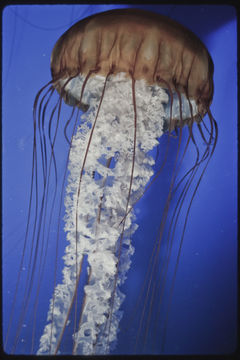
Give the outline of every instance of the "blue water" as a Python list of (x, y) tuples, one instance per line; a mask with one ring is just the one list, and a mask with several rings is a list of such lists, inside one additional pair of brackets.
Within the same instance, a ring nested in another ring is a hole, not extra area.
[[(182, 248), (168, 321), (164, 353), (169, 354), (224, 354), (234, 352), (236, 344), (237, 275), (237, 60), (236, 37), (236, 16), (234, 8), (230, 6), (148, 5), (135, 6), (154, 11), (170, 16), (196, 33), (208, 48), (214, 63), (214, 83), (215, 91), (211, 111), (218, 124), (219, 132), (217, 147), (194, 199)], [(38, 5), (31, 6), (7, 6), (3, 13), (3, 62), (2, 85), (3, 89), (2, 118), (3, 153), (2, 172), (3, 216), (2, 220), (3, 250), (3, 335), (6, 333), (23, 243), (29, 197), (32, 154), (32, 111), (34, 99), (38, 90), (51, 79), (49, 66), (51, 51), (58, 37), (78, 20), (91, 14), (115, 8), (126, 7), (125, 5)], [(169, 176), (167, 164), (166, 170), (138, 205), (139, 214), (138, 218), (139, 228), (134, 237), (133, 241), (136, 251), (127, 280), (123, 287), (126, 298), (123, 305), (124, 315), (122, 328), (129, 327), (129, 319), (134, 310), (136, 296), (143, 281), (146, 269), (142, 265), (150, 255), (162, 213), (163, 199), (166, 194)], [(44, 328), (52, 286), (46, 282), (39, 301), (38, 320), (36, 339), (40, 337)], [(134, 345), (137, 329), (133, 322), (129, 329), (120, 333), (116, 354), (127, 353), (130, 346)], [(25, 320), (16, 353), (28, 353), (31, 346), (31, 328)], [(148, 340), (145, 353), (158, 353), (156, 345), (158, 341), (154, 337)], [(182, 174), (195, 159), (190, 151), (186, 156)], [(10, 353), (17, 322), (13, 322), (13, 328), (6, 351)], [(20, 288), (15, 312), (20, 311), (22, 304), (23, 289)], [(63, 140), (58, 149), (58, 159), (67, 147)], [(163, 136), (159, 148), (160, 154), (167, 140)], [(176, 144), (172, 141), (172, 152), (170, 159), (176, 154)], [(60, 253), (64, 251), (64, 233), (61, 237)], [(53, 264), (49, 261), (47, 271), (50, 275), (53, 271)], [(49, 244), (49, 251), (54, 254), (54, 244)], [(71, 343), (71, 331), (66, 335)], [(174, 248), (172, 253), (176, 256), (178, 248)], [(36, 352), (38, 345), (37, 340), (33, 348)], [(23, 272), (23, 278), (27, 271), (27, 267)], [(183, 217), (179, 222), (183, 224)], [(59, 280), (61, 271), (59, 267)]]

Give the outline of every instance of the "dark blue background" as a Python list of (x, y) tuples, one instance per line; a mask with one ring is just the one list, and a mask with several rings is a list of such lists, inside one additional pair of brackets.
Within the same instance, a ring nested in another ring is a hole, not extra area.
[[(219, 127), (219, 137), (216, 150), (194, 200), (184, 241), (169, 318), (165, 352), (177, 354), (222, 354), (234, 351), (236, 342), (237, 232), (237, 81), (236, 16), (234, 8), (230, 6), (148, 5), (135, 6), (155, 11), (169, 16), (183, 24), (196, 33), (208, 48), (215, 66), (214, 78), (215, 92), (211, 109)], [(38, 90), (51, 79), (49, 66), (51, 51), (58, 37), (78, 20), (93, 13), (127, 6), (121, 5), (61, 5), (57, 6), (35, 5), (33, 6), (10, 6), (5, 8), (3, 14), (3, 114), (2, 123), (3, 145), (3, 301), (3, 324), (5, 332), (8, 320), (21, 253), (29, 195), (32, 153), (32, 111), (34, 99)], [(129, 317), (133, 307), (136, 290), (142, 281), (141, 256), (145, 256), (148, 248), (152, 248), (161, 214), (158, 208), (164, 187), (164, 179), (155, 184), (139, 206), (140, 212), (138, 222), (140, 226), (133, 240), (137, 254), (123, 290), (127, 295), (124, 305), (126, 317)], [(40, 299), (39, 322), (37, 337), (41, 335), (45, 323), (51, 290), (47, 285)], [(134, 332), (120, 336), (116, 353), (125, 353), (135, 336)], [(17, 352), (27, 351), (31, 333), (25, 329)], [(192, 163), (192, 154), (188, 152), (185, 163)], [(147, 352), (152, 352), (150, 342)], [(53, 271), (50, 265), (47, 271)], [(62, 252), (65, 245), (63, 239)]]

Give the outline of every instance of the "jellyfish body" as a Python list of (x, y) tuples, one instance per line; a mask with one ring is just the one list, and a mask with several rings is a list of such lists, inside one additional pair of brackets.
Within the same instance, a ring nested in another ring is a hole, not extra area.
[[(69, 148), (63, 184), (68, 176), (65, 199), (65, 230), (68, 243), (65, 251), (62, 283), (58, 284), (54, 280), (54, 290), (48, 313), (48, 323), (40, 340), (38, 354), (58, 354), (71, 311), (79, 314), (75, 320), (73, 336), (73, 354), (108, 354), (116, 342), (122, 313), (121, 306), (125, 296), (120, 289), (126, 277), (134, 250), (130, 240), (137, 227), (134, 206), (148, 188), (153, 174), (154, 158), (148, 153), (157, 146), (158, 140), (166, 130), (170, 134), (178, 126), (180, 130), (178, 149), (180, 148), (183, 125), (189, 125), (189, 136), (184, 152), (186, 152), (190, 140), (195, 144), (192, 128), (195, 121), (201, 132), (201, 120), (207, 112), (210, 120), (209, 139), (202, 135), (207, 147), (201, 158), (196, 145), (197, 157), (179, 199), (178, 211), (200, 163), (211, 158), (216, 142), (210, 151), (216, 124), (209, 110), (213, 94), (213, 64), (206, 48), (195, 35), (180, 25), (165, 17), (156, 14), (134, 9), (125, 9), (101, 13), (80, 21), (63, 34), (54, 47), (51, 59), (52, 80), (46, 93), (41, 95), (43, 90), (37, 95), (35, 106), (35, 118), (38, 110), (38, 119), (42, 118), (48, 103), (46, 96), (57, 89), (59, 96), (57, 123), (60, 119), (62, 99), (76, 111), (77, 115), (69, 141)], [(177, 161), (181, 162), (178, 151), (159, 234), (153, 253), (152, 266), (146, 285), (150, 309), (147, 324), (151, 315), (151, 306), (154, 297), (159, 291), (152, 282), (153, 272), (157, 269), (160, 246), (173, 190), (176, 185)], [(55, 134), (50, 137), (51, 149), (50, 162), (43, 159), (43, 176), (47, 182), (47, 174), (55, 162), (54, 148), (57, 126)], [(89, 264), (82, 302), (78, 304), (78, 290), (84, 260)], [(145, 301), (139, 327), (144, 328), (142, 323), (147, 304)], [(48, 193), (47, 184), (42, 198), (44, 203)], [(167, 259), (171, 253), (172, 242), (169, 242)], [(86, 113), (80, 118), (80, 109)], [(48, 126), (51, 130), (52, 115)], [(148, 332), (148, 324), (143, 331)], [(42, 148), (45, 140), (43, 136)]]

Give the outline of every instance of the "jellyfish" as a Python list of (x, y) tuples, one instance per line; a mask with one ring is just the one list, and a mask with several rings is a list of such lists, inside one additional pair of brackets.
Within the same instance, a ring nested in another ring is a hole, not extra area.
[[(72, 322), (72, 353), (88, 355), (97, 354), (109, 354), (116, 345), (123, 313), (121, 309), (125, 296), (122, 290), (135, 250), (131, 240), (138, 227), (135, 205), (142, 199), (166, 165), (170, 151), (171, 137), (175, 138), (177, 146), (168, 192), (148, 267), (139, 294), (141, 312), (136, 337), (136, 347), (146, 342), (152, 331), (150, 327), (151, 319), (162, 314), (161, 307), (174, 240), (179, 237), (179, 249), (168, 295), (162, 339), (163, 344), (166, 333), (167, 322), (180, 253), (191, 205), (202, 178), (215, 149), (218, 134), (217, 125), (210, 111), (213, 94), (213, 62), (205, 46), (195, 35), (183, 26), (164, 16), (139, 9), (119, 9), (96, 14), (79, 21), (63, 34), (56, 43), (52, 52), (51, 63), (52, 80), (40, 90), (36, 97), (33, 114), (34, 124), (32, 179), (24, 249), (20, 268), (28, 255), (30, 269), (24, 292), (24, 306), (19, 315), (19, 321), (13, 348), (17, 344), (26, 314), (31, 292), (35, 292), (34, 309), (32, 313), (32, 345), (35, 337), (39, 293), (44, 290), (45, 257), (55, 237), (55, 255), (52, 260), (53, 265), (53, 289), (45, 326), (39, 344), (37, 354), (60, 354), (68, 326)], [(59, 129), (62, 125), (68, 149), (63, 170), (59, 175), (55, 150)], [(179, 170), (191, 143), (197, 156), (189, 170), (179, 178)], [(176, 225), (186, 197), (195, 180), (181, 233), (176, 235)], [(167, 145), (160, 167), (154, 169), (159, 155), (154, 158), (153, 154), (163, 134), (167, 134)], [(63, 259), (58, 259), (62, 221), (61, 216), (64, 207), (64, 228), (67, 243)], [(202, 154), (194, 136), (195, 127), (200, 134), (205, 147)], [(64, 106), (71, 109), (69, 117), (64, 120), (62, 115)], [(186, 125), (188, 129), (187, 141), (183, 142), (183, 129)], [(62, 277), (57, 281), (57, 269), (62, 263)], [(178, 199), (171, 213), (170, 206), (174, 195)], [(160, 257), (165, 238), (165, 258)], [(19, 271), (15, 296), (17, 296), (21, 271)], [(29, 237), (31, 241), (29, 253), (25, 250)], [(153, 327), (157, 337), (159, 332), (157, 321)], [(30, 229), (30, 219), (33, 219), (33, 230)], [(152, 312), (157, 301), (157, 312)], [(57, 222), (53, 220), (55, 211), (57, 215)], [(58, 96), (56, 102), (54, 96), (57, 92)]]

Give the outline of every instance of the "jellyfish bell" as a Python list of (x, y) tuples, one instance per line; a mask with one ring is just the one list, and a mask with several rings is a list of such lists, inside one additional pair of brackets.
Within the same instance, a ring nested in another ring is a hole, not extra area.
[[(41, 337), (38, 354), (59, 354), (70, 315), (74, 313), (72, 354), (108, 354), (116, 343), (122, 314), (121, 307), (125, 297), (120, 288), (125, 281), (134, 251), (131, 239), (138, 226), (134, 206), (149, 188), (156, 177), (161, 173), (161, 169), (155, 174), (153, 170), (155, 162), (150, 153), (158, 144), (158, 139), (167, 131), (169, 135), (174, 128), (179, 127), (178, 148), (166, 203), (159, 228), (159, 235), (154, 245), (151, 266), (144, 283), (146, 294), (140, 319), (139, 332), (148, 333), (154, 298), (158, 298), (165, 287), (165, 276), (157, 274), (160, 286), (154, 286), (152, 279), (158, 268), (159, 255), (170, 204), (173, 194), (180, 183), (184, 183), (171, 219), (170, 232), (167, 238), (168, 250), (163, 270), (167, 271), (177, 219), (186, 195), (201, 163), (206, 163), (193, 192), (189, 208), (202, 176), (215, 148), (217, 136), (216, 123), (209, 110), (213, 94), (213, 63), (207, 50), (200, 40), (191, 32), (165, 16), (136, 9), (124, 9), (100, 13), (79, 21), (63, 34), (54, 47), (51, 58), (52, 81), (38, 93), (34, 107), (36, 140), (38, 122), (41, 148), (44, 148), (46, 139), (42, 132), (45, 126), (52, 127), (52, 120), (56, 111), (57, 123), (54, 136), (49, 136), (50, 152), (48, 162), (46, 158), (47, 154), (42, 155), (44, 184), (41, 208), (36, 211), (36, 220), (46, 211), (48, 195), (48, 175), (52, 170), (58, 178), (54, 150), (58, 126), (61, 120), (62, 99), (76, 111), (76, 116), (69, 119), (73, 124), (72, 133), (66, 137), (69, 147), (61, 188), (55, 188), (55, 194), (60, 193), (60, 209), (65, 205), (65, 228), (67, 244), (63, 258), (62, 282), (58, 284), (54, 274), (54, 287), (45, 328)], [(194, 144), (197, 155), (194, 164), (182, 179), (177, 179), (179, 166), (182, 162), (190, 141)], [(51, 94), (56, 89), (60, 96), (59, 101), (51, 114), (48, 125), (44, 119)], [(204, 153), (200, 156), (192, 129), (195, 121), (206, 145)], [(189, 134), (181, 158), (180, 151), (183, 125), (188, 125)], [(44, 238), (48, 231), (42, 230), (43, 224), (38, 220), (33, 237)], [(205, 113), (209, 115), (210, 127), (204, 136), (201, 123)], [(84, 289), (80, 295), (79, 284), (83, 277), (83, 265), (86, 261), (88, 265)], [(41, 278), (34, 275), (39, 294), (41, 286)], [(180, 248), (184, 233), (187, 216), (181, 236)], [(36, 167), (36, 149), (34, 148), (34, 166)], [(164, 156), (162, 168), (168, 159)], [(56, 250), (55, 275), (58, 254)], [(40, 275), (45, 268), (41, 263)]]
[[(174, 21), (162, 15), (138, 9), (121, 9), (94, 15), (73, 25), (67, 32), (60, 37), (53, 49), (51, 60), (51, 70), (53, 79), (61, 78), (55, 85), (57, 90), (61, 91), (64, 78), (75, 77), (80, 74), (93, 76), (97, 74), (105, 76), (110, 74), (124, 73), (126, 77), (138, 80), (144, 79), (148, 85), (156, 84), (167, 90), (174, 92), (178, 91), (189, 99), (194, 99), (197, 106), (197, 118), (204, 116), (209, 108), (213, 94), (213, 64), (210, 56), (205, 46), (192, 32)], [(80, 94), (76, 94), (76, 104), (78, 103)], [(63, 97), (66, 93), (67, 89), (63, 91)]]

